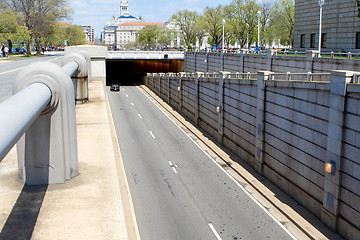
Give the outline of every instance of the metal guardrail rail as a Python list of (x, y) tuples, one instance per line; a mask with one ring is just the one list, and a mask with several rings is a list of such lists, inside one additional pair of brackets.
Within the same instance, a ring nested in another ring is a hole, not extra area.
[(19, 176), (29, 185), (60, 183), (65, 183), (66, 180), (78, 175), (78, 167), (75, 107), (76, 82), (79, 81), (78, 76), (87, 79), (89, 68), (87, 64), (86, 56), (74, 53), (64, 57), (63, 68), (51, 62), (39, 62), (28, 65), (19, 74), (14, 84), (14, 95), (0, 104), (0, 163), (17, 142)]

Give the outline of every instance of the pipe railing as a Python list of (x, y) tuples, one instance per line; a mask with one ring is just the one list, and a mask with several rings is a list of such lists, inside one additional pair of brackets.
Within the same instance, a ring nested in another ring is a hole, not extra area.
[(39, 62), (28, 65), (20, 72), (14, 84), (14, 95), (0, 104), (0, 162), (17, 142), (19, 176), (29, 185), (62, 183), (78, 174), (78, 165), (75, 108), (75, 97), (76, 83), (78, 78), (87, 80), (88, 72), (86, 57), (75, 53), (64, 56), (63, 68), (51, 62)]
[(51, 100), (52, 95), (50, 89), (45, 84), (39, 83), (35, 83), (14, 95), (0, 104), (0, 126), (3, 126), (0, 135), (0, 161), (2, 160), (15, 144), (34, 121), (41, 113)]

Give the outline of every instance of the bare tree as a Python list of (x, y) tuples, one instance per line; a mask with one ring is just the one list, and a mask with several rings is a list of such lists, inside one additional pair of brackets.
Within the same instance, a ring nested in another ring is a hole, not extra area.
[(70, 8), (68, 6), (67, 0), (1, 0), (1, 5), (9, 8), (16, 12), (20, 13), (23, 17), (24, 24), (28, 29), (30, 31), (31, 41), (27, 43), (28, 53), (29, 54), (31, 53), (30, 49), (30, 45), (33, 39), (36, 39), (37, 49), (38, 53), (42, 52), (41, 51), (41, 43), (42, 39), (50, 34), (54, 31), (55, 22), (69, 17), (71, 12)]

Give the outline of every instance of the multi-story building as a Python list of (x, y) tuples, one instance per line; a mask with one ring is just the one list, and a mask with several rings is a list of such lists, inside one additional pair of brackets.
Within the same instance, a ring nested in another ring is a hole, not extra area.
[(124, 48), (125, 45), (136, 42), (136, 32), (142, 29), (146, 26), (150, 25), (165, 26), (165, 22), (126, 22), (119, 25), (116, 30), (116, 49), (120, 49)]
[(112, 49), (123, 49), (127, 45), (136, 42), (136, 33), (143, 28), (148, 25), (156, 25), (162, 27), (171, 27), (171, 25), (168, 25), (164, 22), (146, 22), (140, 17), (135, 17), (129, 14), (128, 1), (126, 0), (122, 0), (120, 4), (120, 17), (117, 18), (113, 17), (111, 21), (107, 22), (101, 34), (101, 39), (105, 45), (110, 47)]
[[(332, 51), (355, 52), (360, 52), (360, 19), (358, 16), (358, 10), (357, 1), (353, 0), (325, 0), (322, 9), (322, 26), (321, 51)], [(294, 38), (294, 49), (301, 50), (301, 51), (309, 49), (318, 50), (319, 42), (320, 7), (317, 0), (295, 0), (295, 15)]]
[(87, 43), (92, 44), (94, 43), (95, 39), (94, 28), (93, 30), (92, 26), (81, 26), (81, 27), (83, 30), (86, 36), (86, 39)]

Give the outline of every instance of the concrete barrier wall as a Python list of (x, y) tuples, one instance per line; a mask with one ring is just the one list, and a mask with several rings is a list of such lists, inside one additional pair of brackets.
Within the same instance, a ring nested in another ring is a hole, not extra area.
[[(147, 78), (147, 86), (215, 138), (238, 155), (319, 218), (334, 231), (349, 239), (356, 239), (360, 233), (360, 157), (360, 85), (349, 83), (352, 79), (347, 76), (339, 78), (336, 74), (344, 74), (335, 72), (331, 74), (332, 82), (316, 82), (268, 80), (268, 72), (259, 72), (256, 80), (247, 78), (224, 72), (210, 75), (200, 74), (149, 74)], [(335, 95), (339, 85), (339, 81), (345, 83), (345, 99), (342, 107)], [(324, 169), (325, 163), (336, 161), (336, 172), (327, 174)], [(340, 143), (334, 146), (340, 146), (340, 156), (335, 156), (333, 144), (334, 139), (341, 139)], [(159, 94), (159, 82), (163, 87)], [(337, 122), (343, 116), (344, 122)]]

